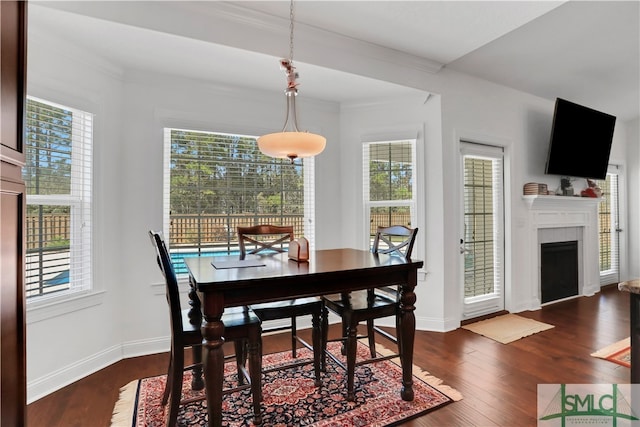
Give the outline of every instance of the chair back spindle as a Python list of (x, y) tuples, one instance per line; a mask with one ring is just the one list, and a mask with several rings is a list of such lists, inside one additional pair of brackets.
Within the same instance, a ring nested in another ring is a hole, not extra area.
[(240, 252), (240, 258), (243, 259), (249, 254), (255, 254), (282, 253), (287, 251), (289, 243), (294, 240), (294, 233), (293, 226), (282, 226), (263, 224), (261, 225), (251, 226), (245, 227), (241, 226), (237, 227)]
[(398, 255), (403, 257), (406, 259), (410, 259), (418, 229), (419, 228), (411, 228), (401, 225), (393, 225), (395, 226), (385, 227), (380, 226), (377, 231), (372, 248), (373, 253)]

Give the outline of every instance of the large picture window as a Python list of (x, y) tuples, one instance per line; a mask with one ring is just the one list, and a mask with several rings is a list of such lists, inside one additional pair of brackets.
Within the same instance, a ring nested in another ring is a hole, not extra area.
[(366, 220), (365, 224), (369, 224), (367, 232), (370, 248), (379, 226), (404, 225), (412, 228), (416, 226), (416, 214), (415, 210), (417, 194), (415, 175), (416, 156), (415, 151), (415, 140), (399, 140), (396, 141), (368, 142), (363, 145), (363, 155), (364, 187), (363, 191)]
[(26, 203), (26, 297), (30, 299), (57, 294), (86, 290), (92, 288), (91, 243), (91, 187), (93, 114), (28, 96), (26, 107), (26, 165), (22, 171), (27, 190)]
[(177, 274), (186, 273), (183, 258), (189, 256), (238, 253), (237, 227), (261, 224), (293, 225), (295, 237), (304, 236), (313, 242), (313, 159), (297, 160), (294, 164), (287, 160), (275, 159), (263, 155), (257, 148), (256, 137), (199, 131), (165, 128), (165, 232), (168, 236), (169, 247)]

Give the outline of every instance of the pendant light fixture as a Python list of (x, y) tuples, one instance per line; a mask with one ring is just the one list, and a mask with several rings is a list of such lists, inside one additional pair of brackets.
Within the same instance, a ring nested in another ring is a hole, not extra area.
[(292, 162), (297, 158), (309, 157), (314, 156), (322, 152), (326, 145), (326, 138), (320, 135), (298, 130), (295, 98), (298, 92), (296, 79), (298, 75), (293, 64), (294, 16), (294, 2), (291, 0), (290, 5), (290, 46), (289, 59), (280, 59), (280, 66), (285, 72), (287, 79), (287, 85), (285, 92), (287, 106), (285, 122), (282, 131), (261, 136), (257, 139), (258, 147), (263, 154), (276, 158), (289, 158)]

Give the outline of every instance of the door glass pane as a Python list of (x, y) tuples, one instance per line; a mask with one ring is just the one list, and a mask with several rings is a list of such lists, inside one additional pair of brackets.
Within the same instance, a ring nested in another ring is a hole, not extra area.
[(619, 177), (617, 173), (608, 173), (605, 180), (597, 180), (597, 185), (602, 191), (601, 200), (598, 206), (598, 226), (599, 248), (599, 268), (601, 279), (601, 284), (604, 285), (617, 282), (619, 279), (618, 275), (619, 271), (619, 254), (618, 237), (619, 219), (618, 214), (619, 210), (618, 199), (618, 179)]
[(494, 231), (493, 168), (493, 160), (487, 159), (464, 157), (464, 240), (463, 244), (464, 254), (464, 297), (472, 297), (494, 293), (495, 263)]
[(611, 205), (611, 193), (610, 189), (611, 179), (611, 175), (607, 175), (606, 180), (597, 182), (602, 191), (602, 199), (599, 204), (598, 210), (599, 220), (599, 257), (600, 271), (609, 270), (612, 265), (612, 248), (611, 244), (612, 228)]

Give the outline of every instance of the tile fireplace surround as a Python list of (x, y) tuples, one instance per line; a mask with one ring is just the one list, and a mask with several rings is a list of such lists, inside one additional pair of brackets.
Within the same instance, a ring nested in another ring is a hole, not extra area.
[(541, 284), (540, 280), (541, 264), (540, 248), (542, 243), (578, 240), (578, 295), (585, 296), (592, 295), (600, 290), (600, 283), (598, 263), (598, 218), (597, 213), (599, 198), (585, 198), (581, 197), (528, 195), (522, 197), (528, 209), (528, 224), (527, 228), (529, 259), (538, 260), (531, 270), (529, 285), (531, 299), (529, 309), (537, 309), (541, 307)]

